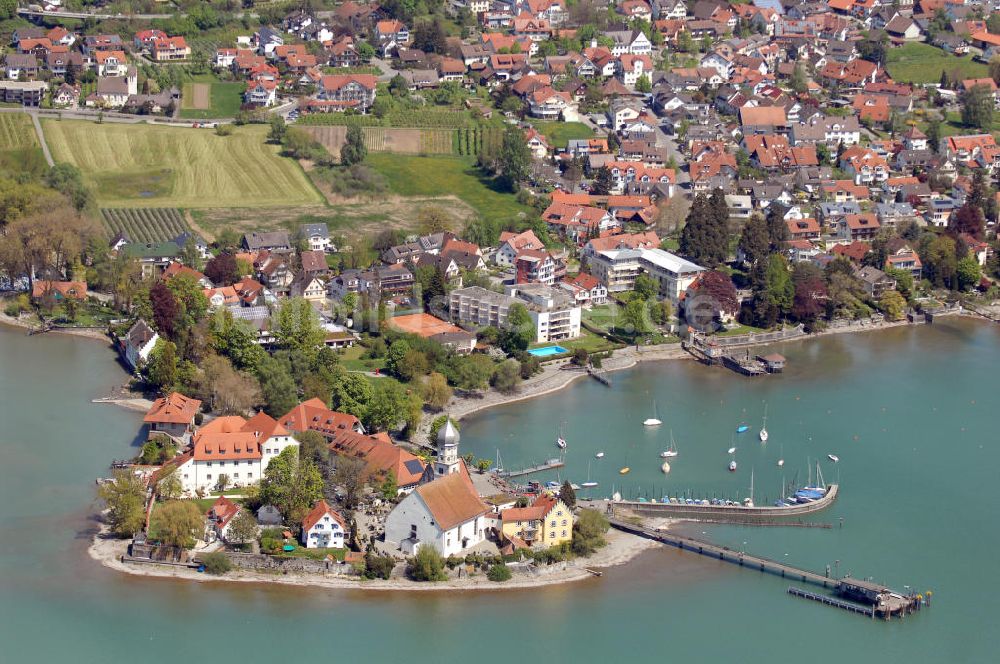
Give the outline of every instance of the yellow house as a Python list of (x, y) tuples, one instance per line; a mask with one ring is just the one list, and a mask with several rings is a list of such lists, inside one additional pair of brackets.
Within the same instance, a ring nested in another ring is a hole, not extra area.
[(528, 545), (548, 548), (571, 540), (573, 531), (573, 513), (558, 497), (545, 494), (539, 497), (527, 508), (510, 508), (501, 512), (501, 535), (506, 541), (516, 538)]

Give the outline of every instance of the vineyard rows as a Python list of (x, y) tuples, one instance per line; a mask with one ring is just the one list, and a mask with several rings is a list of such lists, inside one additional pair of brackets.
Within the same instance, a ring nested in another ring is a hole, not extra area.
[(158, 243), (173, 240), (189, 229), (180, 211), (174, 208), (127, 208), (121, 209), (114, 208), (101, 210), (105, 227), (112, 236), (120, 232), (126, 234), (131, 241), (137, 243)]
[(442, 129), (467, 127), (472, 125), (471, 114), (465, 110), (422, 110), (418, 111), (391, 111), (381, 119), (371, 115), (350, 115), (339, 113), (314, 113), (301, 116), (297, 122), (303, 125), (322, 126), (326, 125), (339, 126), (354, 124), (371, 127), (393, 127), (438, 128)]

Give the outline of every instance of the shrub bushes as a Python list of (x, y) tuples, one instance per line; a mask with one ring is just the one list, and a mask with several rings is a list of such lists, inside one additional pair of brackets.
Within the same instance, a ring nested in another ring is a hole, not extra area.
[(511, 579), (512, 575), (511, 571), (504, 563), (492, 565), (489, 570), (487, 575), (489, 580), (495, 582), (505, 582)]
[(375, 555), (370, 551), (365, 554), (365, 566), (363, 578), (368, 579), (381, 579), (385, 580), (389, 579), (395, 566), (395, 560), (390, 556), (383, 556)]
[(200, 558), (206, 573), (214, 575), (220, 575), (224, 574), (232, 569), (232, 565), (228, 557), (221, 553), (217, 552), (206, 554)]

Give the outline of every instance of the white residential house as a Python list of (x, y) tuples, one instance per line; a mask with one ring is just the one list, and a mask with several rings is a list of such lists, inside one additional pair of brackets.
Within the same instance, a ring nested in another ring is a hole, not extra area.
[(301, 534), (302, 544), (307, 548), (344, 548), (347, 531), (346, 523), (342, 516), (328, 505), (325, 500), (320, 500), (303, 520)]
[(197, 430), (192, 438), (192, 447), (177, 460), (177, 471), (184, 493), (189, 495), (214, 489), (224, 474), (230, 486), (240, 487), (257, 484), (271, 460), (289, 446), (299, 446), (291, 433), (272, 418), (263, 413), (259, 413), (249, 420), (239, 416), (224, 416), (213, 419)]
[(158, 333), (149, 326), (143, 319), (139, 319), (129, 330), (123, 338), (119, 340), (120, 348), (126, 362), (133, 371), (137, 371), (144, 365), (159, 339)]

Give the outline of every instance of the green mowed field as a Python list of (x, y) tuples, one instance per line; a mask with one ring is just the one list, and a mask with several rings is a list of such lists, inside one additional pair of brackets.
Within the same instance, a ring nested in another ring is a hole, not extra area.
[(43, 173), (47, 168), (41, 148), (30, 117), (24, 113), (0, 113), (0, 169), (5, 171), (30, 172), (37, 175)]
[(276, 207), (321, 203), (322, 198), (295, 161), (278, 156), (278, 146), (265, 144), (266, 126), (239, 126), (231, 136), (221, 137), (209, 130), (138, 124), (99, 124), (83, 121), (59, 121), (45, 120), (43, 128), (54, 159), (75, 164), (94, 188), (98, 202), (103, 207), (175, 207), (184, 208), (253, 207)]
[(0, 113), (0, 150), (8, 150), (34, 147), (38, 146), (38, 140), (30, 117), (25, 113)]
[(182, 90), (181, 108), (179, 112), (179, 117), (187, 119), (220, 119), (234, 117), (240, 110), (246, 85), (242, 82), (196, 81), (210, 85), (210, 109), (198, 109), (192, 108), (194, 101), (193, 82), (184, 83)]
[(578, 122), (534, 122), (533, 126), (547, 138), (551, 147), (559, 148), (563, 148), (567, 146), (569, 140), (584, 139), (592, 138), (594, 134), (593, 130), (585, 124)]
[(957, 57), (949, 54), (931, 45), (920, 43), (908, 43), (900, 47), (888, 49), (887, 69), (894, 80), (905, 83), (939, 83), (943, 71), (956, 74), (963, 79), (988, 77), (988, 65), (972, 61), (971, 56)]
[(389, 192), (396, 195), (412, 197), (453, 195), (468, 204), (480, 215), (506, 220), (528, 212), (529, 208), (518, 203), (514, 195), (496, 190), (493, 181), (481, 174), (472, 158), (441, 156), (426, 157), (391, 154), (369, 154), (365, 163), (386, 178)]

